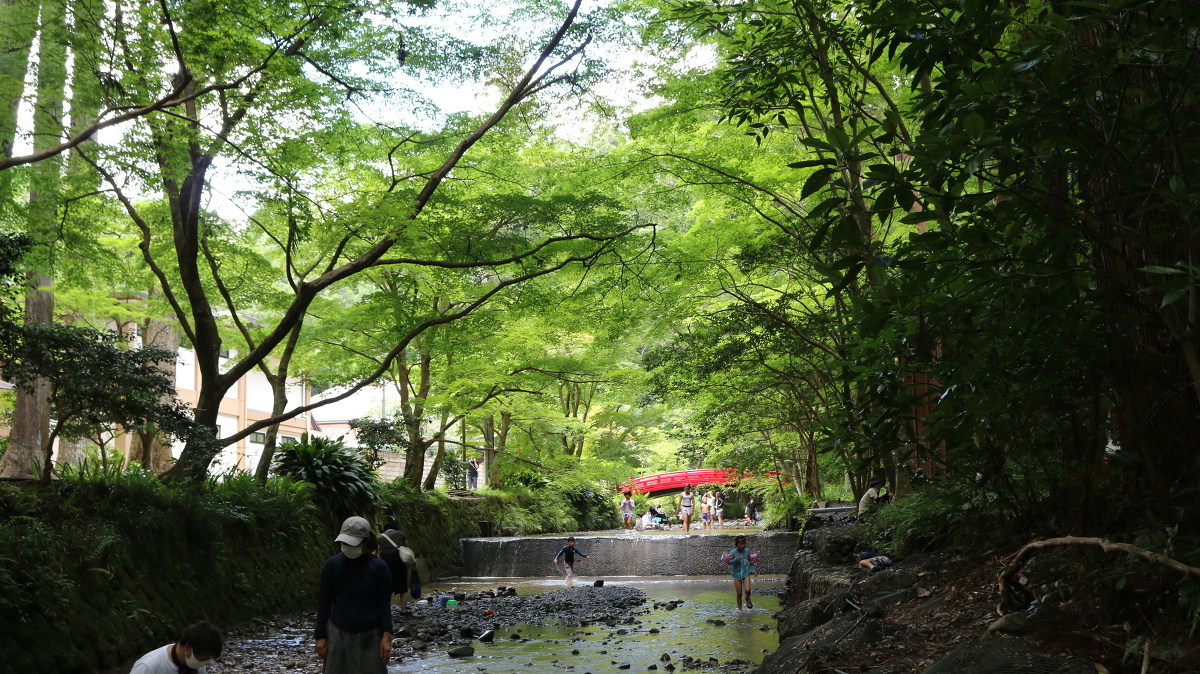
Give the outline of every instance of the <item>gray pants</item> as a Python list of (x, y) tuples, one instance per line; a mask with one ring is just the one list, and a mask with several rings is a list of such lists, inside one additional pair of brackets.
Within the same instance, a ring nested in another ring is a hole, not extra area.
[(380, 657), (379, 650), (383, 633), (378, 629), (357, 633), (347, 632), (328, 621), (327, 626), (328, 635), (327, 654), (324, 664), (323, 674), (387, 674), (387, 666)]

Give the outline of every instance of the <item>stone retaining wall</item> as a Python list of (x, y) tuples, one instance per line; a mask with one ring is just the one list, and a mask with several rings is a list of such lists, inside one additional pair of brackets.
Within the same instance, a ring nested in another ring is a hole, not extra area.
[[(650, 535), (577, 536), (577, 548), (592, 557), (579, 561), (578, 572), (585, 576), (727, 575), (730, 567), (720, 561), (720, 554), (733, 548), (734, 534)], [(470, 577), (520, 577), (553, 575), (558, 573), (551, 560), (565, 544), (565, 537), (543, 537), (539, 538), (512, 538), (464, 539), (460, 542), (462, 575)], [(796, 532), (747, 533), (749, 550), (759, 554), (760, 561), (756, 568), (760, 574), (781, 574), (787, 572), (800, 538)]]

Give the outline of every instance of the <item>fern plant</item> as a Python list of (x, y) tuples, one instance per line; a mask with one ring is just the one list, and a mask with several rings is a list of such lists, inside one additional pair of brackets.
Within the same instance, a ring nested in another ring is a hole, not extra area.
[(369, 517), (376, 499), (375, 476), (369, 464), (346, 447), (341, 437), (335, 440), (305, 434), (298, 441), (288, 440), (277, 451), (274, 462), (275, 473), (314, 485), (313, 497), (326, 516), (330, 525), (335, 528), (344, 518), (354, 515)]

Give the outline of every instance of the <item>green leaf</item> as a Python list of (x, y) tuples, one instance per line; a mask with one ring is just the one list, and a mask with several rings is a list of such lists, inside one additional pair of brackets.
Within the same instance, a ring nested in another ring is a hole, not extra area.
[(1171, 191), (1178, 195), (1183, 195), (1186, 191), (1186, 184), (1183, 178), (1176, 174), (1169, 179), (1169, 184)]
[(1138, 270), (1150, 273), (1167, 274), (1184, 274), (1185, 272), (1180, 269), (1155, 265), (1148, 265)]
[(982, 136), (985, 124), (983, 117), (976, 112), (972, 112), (964, 119), (962, 123), (964, 131), (972, 138), (977, 139)]
[(796, 169), (820, 166), (824, 166), (831, 162), (829, 160), (818, 159), (814, 160), (808, 160), (786, 164), (788, 167)]
[(815, 172), (806, 180), (801, 192), (801, 198), (805, 198), (818, 191), (828, 183), (829, 177), (837, 170), (831, 167), (821, 169)]
[(1189, 290), (1189, 286), (1185, 286), (1174, 289), (1164, 295), (1160, 308), (1164, 308), (1177, 300)]

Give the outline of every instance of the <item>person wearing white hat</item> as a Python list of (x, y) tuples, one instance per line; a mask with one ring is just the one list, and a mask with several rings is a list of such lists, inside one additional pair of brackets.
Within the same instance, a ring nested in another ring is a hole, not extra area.
[(341, 552), (327, 559), (322, 570), (318, 599), (318, 608), (315, 632), (317, 654), (324, 660), (323, 674), (386, 674), (391, 651), (392, 625), (390, 604), (392, 585), (391, 572), (385, 562), (364, 549), (372, 536), (369, 523), (362, 517), (351, 517), (345, 520), (335, 541), (341, 545)]

